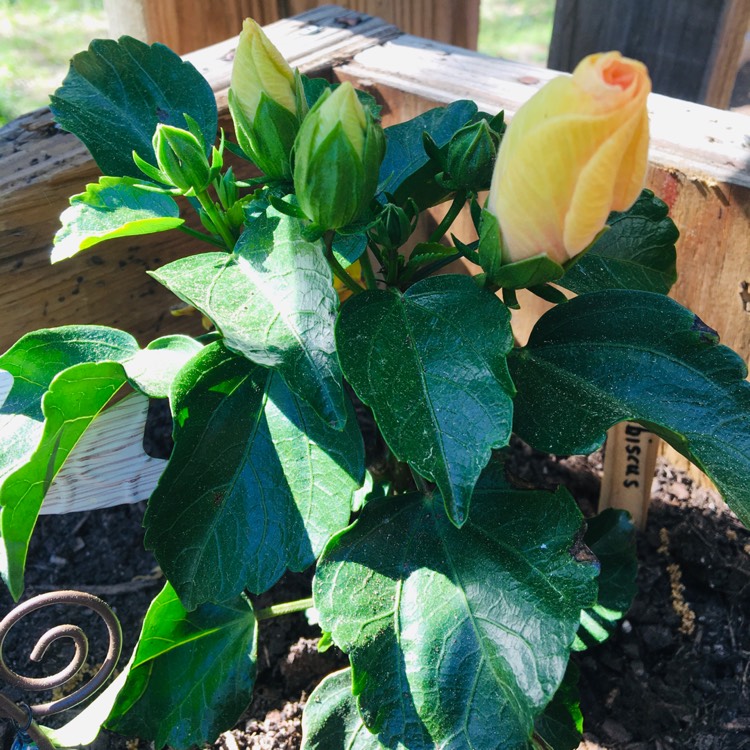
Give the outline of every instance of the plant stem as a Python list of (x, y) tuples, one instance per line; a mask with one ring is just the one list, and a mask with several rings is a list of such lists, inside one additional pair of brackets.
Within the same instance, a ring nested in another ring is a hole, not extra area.
[(367, 289), (377, 289), (376, 280), (367, 248), (360, 258), (360, 262), (364, 279)]
[(409, 469), (419, 492), (426, 496), (430, 497), (432, 493), (429, 488), (425, 479), (419, 474), (409, 465)]
[(210, 235), (188, 227), (183, 224), (177, 227), (179, 230), (193, 237), (209, 243), (221, 248), (225, 250), (225, 244), (214, 237)]
[(232, 252), (235, 242), (225, 218), (224, 213), (217, 208), (205, 190), (195, 195), (203, 209), (209, 217), (225, 244), (228, 251)]
[(429, 242), (438, 242), (445, 234), (462, 209), (466, 202), (467, 198), (467, 193), (464, 189), (456, 193), (454, 200), (448, 211), (438, 226), (429, 237)]
[(260, 621), (284, 615), (291, 614), (309, 609), (314, 606), (312, 597), (303, 599), (272, 605), (256, 612), (256, 620)]
[(536, 750), (553, 750), (552, 746), (540, 735), (536, 732), (534, 732), (531, 737), (531, 741), (534, 746)]

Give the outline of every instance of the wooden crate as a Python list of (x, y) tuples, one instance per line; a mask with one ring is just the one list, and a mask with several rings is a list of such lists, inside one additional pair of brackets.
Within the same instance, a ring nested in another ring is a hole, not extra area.
[[(196, 319), (172, 318), (167, 310), (175, 299), (143, 272), (196, 249), (196, 243), (178, 232), (106, 243), (54, 267), (47, 265), (51, 241), (68, 197), (98, 177), (98, 170), (78, 140), (56, 129), (47, 110), (39, 110), (0, 130), (0, 266), (5, 284), (0, 306), (4, 322), (0, 343), (3, 349), (25, 332), (34, 328), (77, 322), (110, 324), (132, 331), (142, 343), (169, 331), (197, 331)], [(650, 100), (652, 136), (648, 185), (670, 205), (671, 214), (682, 233), (678, 245), (679, 279), (672, 295), (722, 334), (723, 340), (747, 360), (750, 355), (750, 144), (746, 137), (749, 121), (743, 116), (654, 94)], [(383, 106), (385, 125), (408, 119), (431, 107), (468, 97), (489, 113), (504, 109), (509, 120), (520, 106), (557, 72), (490, 58), (455, 47), (404, 34), (383, 21), (329, 6), (269, 25), (268, 34), (291, 62), (306, 73), (350, 80), (375, 95)], [(222, 126), (230, 127), (225, 100), (236, 38), (187, 55), (210, 82), (218, 99)], [(523, 341), (545, 306), (539, 299), (522, 296), (522, 311), (513, 317), (517, 336)]]

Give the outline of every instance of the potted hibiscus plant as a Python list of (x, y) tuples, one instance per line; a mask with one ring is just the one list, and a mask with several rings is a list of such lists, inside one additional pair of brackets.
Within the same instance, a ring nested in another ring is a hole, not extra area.
[[(462, 100), (383, 130), (376, 101), (366, 93), (294, 72), (254, 22), (246, 21), (237, 49), (229, 98), (237, 142), (218, 132), (214, 94), (195, 69), (165, 48), (128, 39), (95, 42), (75, 59), (51, 106), (59, 124), (82, 138), (106, 176), (72, 199), (55, 240), (54, 262), (111, 238), (178, 229), (205, 240), (208, 251), (179, 259), (150, 273), (212, 324), (204, 337), (166, 336), (142, 348), (126, 331), (83, 325), (31, 332), (0, 357), (8, 393), (2, 408), (1, 575), (15, 598), (21, 597), (26, 553), (37, 515), (78, 442), (126, 384), (147, 398), (169, 398), (175, 450), (147, 499), (146, 538), (168, 581), (146, 614), (141, 638), (125, 671), (87, 711), (110, 729), (181, 749), (211, 740), (235, 722), (251, 699), (263, 619), (313, 609), (322, 629), (321, 649), (334, 644), (349, 656), (350, 667), (325, 678), (307, 702), (303, 721), (305, 750), (576, 748), (582, 728), (571, 652), (608, 636), (633, 594), (633, 530), (612, 510), (586, 522), (570, 494), (517, 486), (503, 465), (513, 432), (538, 450), (562, 454), (592, 452), (615, 422), (635, 420), (660, 436), (706, 471), (743, 522), (749, 521), (750, 393), (744, 363), (695, 315), (666, 296), (675, 277), (674, 229), (664, 203), (643, 187), (648, 147), (648, 71), (614, 51), (585, 58), (571, 77), (555, 78), (517, 112), (510, 125)], [(256, 610), (252, 597), (270, 589), (285, 572), (315, 566), (311, 598)], [(521, 288), (553, 302), (524, 347), (515, 343), (509, 320)], [(354, 399), (388, 446), (387, 467), (375, 475), (368, 471)], [(426, 241), (412, 241), (420, 214), (443, 202), (449, 209)], [(452, 222), (468, 205), (477, 236), (451, 238)], [(224, 164), (230, 152), (263, 172), (248, 179)], [(179, 210), (192, 205), (202, 228), (187, 227)], [(461, 258), (474, 275), (443, 271)], [(71, 741), (64, 730), (49, 735), (61, 744)]]

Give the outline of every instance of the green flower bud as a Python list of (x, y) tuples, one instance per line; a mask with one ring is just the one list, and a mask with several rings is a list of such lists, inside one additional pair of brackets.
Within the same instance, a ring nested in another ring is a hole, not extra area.
[(475, 123), (465, 126), (456, 132), (449, 143), (445, 160), (445, 165), (448, 179), (446, 180), (453, 189), (465, 189), (477, 191), (489, 188), (496, 156), (499, 138), (492, 130), (486, 120), (482, 119)]
[(370, 238), (382, 248), (390, 251), (401, 247), (409, 238), (416, 228), (416, 218), (419, 212), (415, 202), (410, 199), (406, 209), (391, 203), (385, 205), (379, 217), (379, 221), (370, 231)]
[(305, 98), (298, 96), (298, 78), (255, 21), (246, 18), (234, 58), (229, 95), (229, 105), (239, 146), (269, 178), (290, 180), (292, 175), (290, 160), (291, 150), (304, 112), (299, 112), (300, 104)]
[(185, 194), (192, 194), (203, 191), (211, 181), (212, 173), (205, 151), (205, 147), (194, 134), (186, 130), (159, 123), (153, 137), (152, 143), (158, 166), (166, 181), (178, 188)]
[(332, 91), (327, 91), (320, 97), (303, 122), (295, 143), (294, 185), (299, 204), (306, 216), (323, 229), (337, 229), (353, 222), (359, 218), (374, 196), (385, 145), (383, 130), (364, 109), (350, 83), (346, 82)]

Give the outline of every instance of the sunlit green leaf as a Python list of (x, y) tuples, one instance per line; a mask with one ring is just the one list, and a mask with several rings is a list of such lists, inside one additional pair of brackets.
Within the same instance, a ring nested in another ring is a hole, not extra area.
[(205, 604), (191, 612), (187, 612), (168, 583), (149, 608), (124, 687), (120, 691), (106, 723), (108, 729), (154, 742), (159, 749), (165, 745), (182, 750), (211, 741), (235, 723), (250, 701), (256, 673), (257, 625), (250, 603), (240, 598), (219, 605)]
[(132, 158), (133, 150), (148, 162), (156, 163), (152, 145), (152, 137), (159, 122), (186, 129), (185, 112), (195, 120), (209, 151), (216, 138), (218, 117), (215, 96), (210, 86), (191, 63), (184, 61), (167, 47), (158, 43), (150, 46), (130, 37), (124, 36), (117, 41), (108, 39), (93, 40), (87, 51), (80, 52), (72, 58), (67, 76), (51, 98), (50, 108), (59, 124), (82, 140), (105, 175), (143, 177)]
[(155, 233), (175, 228), (185, 221), (179, 217), (179, 208), (172, 197), (141, 188), (132, 178), (101, 177), (97, 183), (87, 185), (86, 192), (70, 197), (71, 206), (59, 216), (63, 226), (56, 232), (51, 258), (52, 264), (71, 257), (79, 252), (106, 240), (122, 237)]
[(247, 588), (256, 593), (268, 589), (287, 568), (301, 572), (313, 562), (330, 536), (349, 522), (352, 492), (363, 482), (364, 463), (362, 442), (351, 407), (346, 427), (339, 431), (323, 423), (306, 403), (291, 393), (279, 376), (216, 344), (209, 345), (177, 376), (171, 396), (175, 445), (171, 459), (150, 501), (145, 519), (147, 543), (188, 609), (206, 601), (222, 601)]
[(169, 263), (151, 275), (211, 319), (223, 336), (225, 345), (259, 364), (276, 369), (292, 391), (309, 403), (323, 419), (338, 427), (345, 425), (345, 400), (334, 340), (333, 329), (338, 303), (331, 272), (324, 257), (322, 241), (310, 242), (303, 237), (303, 224), (298, 220), (269, 207), (265, 212), (252, 214), (246, 220), (247, 228), (238, 241), (233, 254), (209, 253), (191, 256)]
[(595, 600), (597, 570), (594, 564), (576, 561), (569, 550), (583, 520), (571, 496), (561, 488), (557, 493), (529, 492), (484, 484), (475, 492), (470, 519), (459, 530), (447, 519), (440, 496), (403, 495), (367, 503), (356, 523), (336, 536), (327, 546), (317, 568), (313, 594), (322, 627), (351, 658), (354, 693), (364, 722), (385, 747), (398, 747), (400, 742), (411, 750), (473, 747), (494, 750), (525, 747), (537, 719), (554, 695), (563, 678), (582, 610)]
[(729, 348), (719, 345), (718, 335), (690, 311), (661, 294), (623, 290), (612, 290), (580, 296), (544, 314), (534, 329), (526, 347), (514, 350), (508, 360), (518, 390), (514, 428), (522, 438), (539, 450), (560, 454), (589, 453), (603, 443), (607, 428), (621, 421), (637, 421), (663, 438), (711, 477), (734, 511), (746, 525), (750, 525), (750, 486), (744, 479), (750, 475), (750, 389), (745, 362)]
[(410, 463), (421, 475), (437, 483), (444, 496), (450, 517), (460, 526), (467, 518), (472, 490), (493, 449), (505, 446), (510, 436), (513, 388), (507, 371), (506, 354), (512, 346), (509, 311), (493, 294), (480, 288), (467, 276), (447, 275), (429, 278), (410, 287), (404, 295), (380, 290), (358, 294), (343, 306), (336, 329), (337, 347), (343, 371), (360, 399), (373, 410), (378, 425), (388, 445), (399, 460)]

